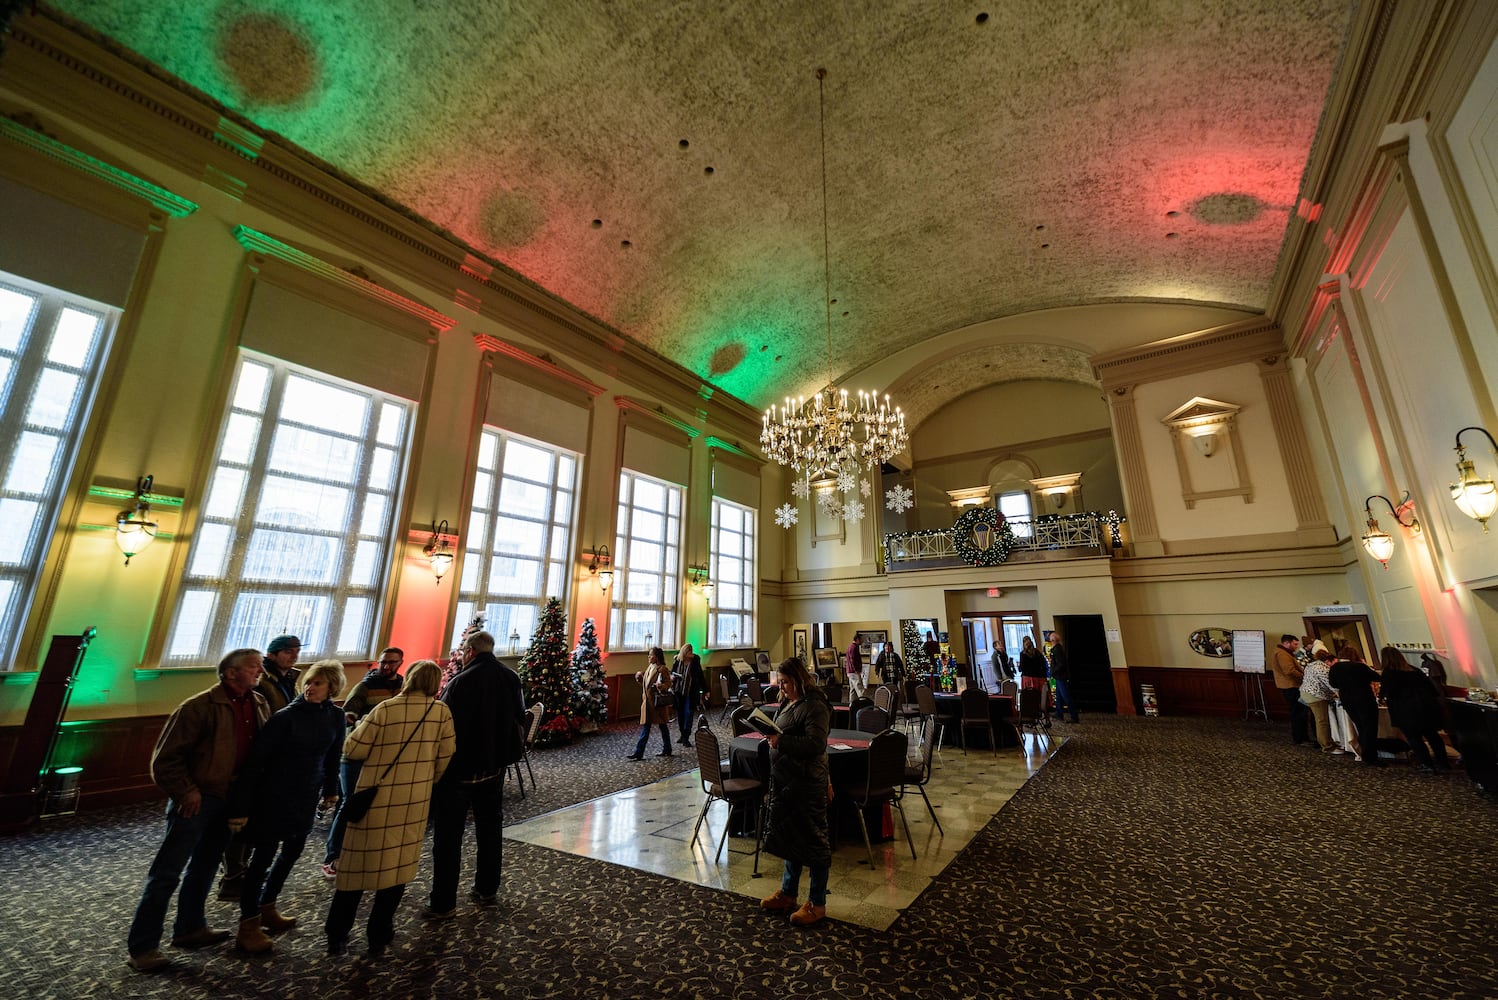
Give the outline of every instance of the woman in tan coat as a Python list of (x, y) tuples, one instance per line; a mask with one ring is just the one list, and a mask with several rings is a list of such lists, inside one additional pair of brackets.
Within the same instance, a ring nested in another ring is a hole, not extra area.
[[(651, 725), (658, 725), (662, 737), (663, 749), (657, 756), (669, 757), (673, 756), (669, 730), (672, 704), (672, 674), (664, 662), (663, 652), (660, 647), (652, 647), (649, 652), (649, 665), (643, 674), (635, 674), (642, 685), (642, 700), (640, 716), (641, 727), (636, 749), (627, 758), (635, 761), (643, 759)], [(655, 705), (656, 695), (665, 694), (662, 706)]]
[(379, 790), (367, 816), (348, 825), (338, 866), (334, 896), (325, 925), (329, 954), (343, 954), (364, 889), (377, 890), (367, 925), (369, 955), (379, 956), (394, 936), (393, 919), (405, 886), (417, 873), (434, 782), (443, 774), (455, 748), (455, 733), (449, 707), (435, 699), (441, 682), (441, 668), (431, 660), (420, 660), (409, 669), (401, 692), (375, 706), (348, 737), (343, 748), (346, 759), (364, 762), (355, 792), (376, 785)]

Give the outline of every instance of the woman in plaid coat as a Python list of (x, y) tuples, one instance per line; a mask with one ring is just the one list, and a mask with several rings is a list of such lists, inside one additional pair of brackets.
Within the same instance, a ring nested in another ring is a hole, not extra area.
[(373, 805), (365, 818), (349, 824), (339, 861), (334, 896), (325, 925), (329, 954), (343, 954), (364, 889), (377, 890), (367, 925), (369, 954), (378, 957), (394, 936), (393, 918), (406, 885), (417, 872), (434, 783), (444, 772), (455, 748), (455, 732), (448, 706), (434, 699), (441, 682), (441, 668), (431, 660), (420, 660), (409, 669), (402, 691), (376, 706), (351, 733), (344, 744), (344, 757), (364, 762), (355, 792), (374, 785), (380, 787)]

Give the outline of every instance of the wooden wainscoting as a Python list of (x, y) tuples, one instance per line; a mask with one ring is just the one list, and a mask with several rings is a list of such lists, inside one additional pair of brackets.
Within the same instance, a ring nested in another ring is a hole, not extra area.
[[(152, 783), (149, 771), (151, 754), (168, 716), (152, 716), (67, 722), (63, 727), (54, 756), (53, 766), (82, 766), (80, 810), (90, 810), (163, 798), (163, 793)], [(9, 760), (22, 731), (20, 726), (0, 727), (0, 760)]]
[(1132, 666), (1114, 671), (1116, 688), (1121, 674), (1127, 674), (1127, 693), (1119, 692), (1120, 714), (1128, 714), (1126, 704), (1132, 706), (1133, 714), (1142, 714), (1140, 686), (1148, 683), (1154, 685), (1160, 714), (1164, 716), (1196, 716), (1243, 717), (1245, 709), (1243, 682), (1245, 676), (1256, 677), (1264, 693), (1264, 703), (1271, 718), (1288, 719), (1288, 706), (1268, 675), (1244, 675), (1222, 668)]

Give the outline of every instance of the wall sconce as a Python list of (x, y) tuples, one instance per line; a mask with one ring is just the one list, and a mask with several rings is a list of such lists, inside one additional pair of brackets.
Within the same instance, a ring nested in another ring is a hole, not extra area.
[(132, 557), (151, 544), (156, 536), (158, 528), (157, 523), (149, 519), (150, 506), (143, 496), (152, 488), (153, 476), (147, 475), (137, 481), (133, 508), (121, 511), (117, 517), (115, 540), (117, 546), (126, 558), (124, 563), (128, 566)]
[(600, 588), (606, 591), (612, 586), (613, 578), (612, 561), (610, 551), (607, 545), (600, 545), (589, 551), (592, 557), (589, 569), (590, 573), (598, 578)]
[(715, 591), (715, 586), (709, 577), (709, 570), (707, 566), (702, 564), (692, 564), (687, 567), (687, 577), (690, 585), (701, 590), (706, 600), (710, 601)]
[(448, 520), (444, 519), (439, 523), (434, 521), (432, 530), (433, 534), (432, 540), (424, 547), (423, 552), (428, 559), (438, 584), (454, 563), (454, 555), (448, 545), (447, 537), (450, 533)]
[(1395, 544), (1392, 536), (1381, 530), (1371, 511), (1370, 502), (1375, 498), (1384, 501), (1399, 524), (1417, 535), (1421, 532), (1420, 524), (1414, 513), (1414, 503), (1407, 491), (1401, 504), (1397, 507), (1388, 498), (1381, 495), (1372, 495), (1365, 499), (1365, 513), (1367, 517), (1367, 529), (1361, 539), (1366, 551), (1387, 568), (1387, 562), (1393, 553)]
[(1209, 426), (1202, 429), (1192, 435), (1192, 442), (1195, 449), (1202, 457), (1209, 458), (1216, 450), (1218, 434), (1216, 428)]
[(1472, 461), (1467, 459), (1465, 450), (1460, 440), (1462, 435), (1469, 431), (1477, 431), (1487, 438), (1491, 448), (1498, 454), (1498, 442), (1482, 427), (1473, 426), (1463, 428), (1457, 432), (1455, 449), (1458, 453), (1459, 482), (1450, 484), (1451, 497), (1461, 511), (1467, 516), (1479, 521), (1487, 534), (1487, 521), (1498, 509), (1498, 489), (1493, 480), (1479, 476)]

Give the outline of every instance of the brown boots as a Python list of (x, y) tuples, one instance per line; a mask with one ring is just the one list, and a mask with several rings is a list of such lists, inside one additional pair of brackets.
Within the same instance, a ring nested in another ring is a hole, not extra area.
[(294, 927), (298, 919), (294, 917), (286, 917), (279, 914), (274, 903), (267, 903), (259, 907), (260, 920), (261, 926), (265, 932), (271, 935), (275, 935)]
[(256, 954), (265, 952), (273, 948), (273, 942), (261, 927), (261, 917), (257, 915), (241, 920), (239, 924), (236, 945), (238, 949), (249, 954)]

